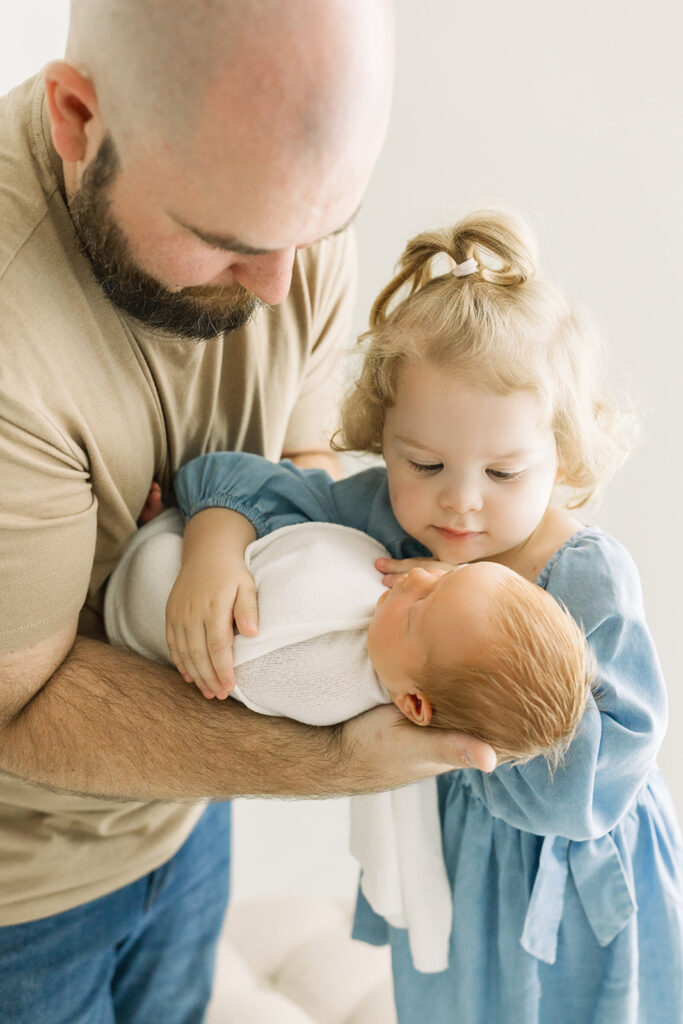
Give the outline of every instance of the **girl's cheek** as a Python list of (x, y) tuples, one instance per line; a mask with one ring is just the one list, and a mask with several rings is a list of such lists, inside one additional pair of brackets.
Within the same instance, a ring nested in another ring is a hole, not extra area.
[(390, 489), (390, 498), (392, 506), (394, 510), (399, 509), (405, 511), (409, 509), (414, 503), (412, 499), (412, 492), (411, 488), (404, 485), (398, 485)]

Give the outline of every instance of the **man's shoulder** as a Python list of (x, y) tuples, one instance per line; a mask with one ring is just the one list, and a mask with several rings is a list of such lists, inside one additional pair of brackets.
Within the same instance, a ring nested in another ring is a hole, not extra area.
[(50, 154), (51, 144), (45, 134), (50, 129), (44, 107), (44, 88), (39, 78), (33, 78), (18, 86), (0, 100), (0, 281), (48, 214), (50, 200), (59, 190), (59, 181)]

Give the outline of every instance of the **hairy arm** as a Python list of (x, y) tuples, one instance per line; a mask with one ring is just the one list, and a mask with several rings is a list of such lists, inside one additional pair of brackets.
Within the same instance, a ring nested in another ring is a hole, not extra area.
[(75, 637), (75, 625), (32, 647), (0, 656), (0, 771), (59, 790), (112, 798), (190, 800), (206, 797), (220, 799), (242, 794), (309, 796), (330, 796), (387, 788), (469, 763), (492, 769), (487, 746), (467, 737), (407, 727), (394, 707), (378, 708), (340, 727), (314, 728), (284, 719), (256, 715), (236, 702), (208, 702), (192, 687), (188, 687), (175, 670), (157, 665), (137, 655), (97, 641)]

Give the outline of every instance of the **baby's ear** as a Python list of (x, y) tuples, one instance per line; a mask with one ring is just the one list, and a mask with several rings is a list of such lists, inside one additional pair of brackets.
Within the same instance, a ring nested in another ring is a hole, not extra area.
[(394, 703), (409, 720), (418, 725), (423, 726), (429, 726), (432, 716), (432, 705), (420, 690), (397, 695), (394, 699)]

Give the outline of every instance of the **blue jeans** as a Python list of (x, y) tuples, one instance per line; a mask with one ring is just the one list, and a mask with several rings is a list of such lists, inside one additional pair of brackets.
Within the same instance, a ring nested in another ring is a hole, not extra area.
[(229, 893), (230, 804), (210, 804), (185, 844), (171, 860), (142, 879), (94, 901), (44, 919), (0, 928), (0, 1021), (4, 1024), (201, 1024), (211, 992), (216, 947)]

